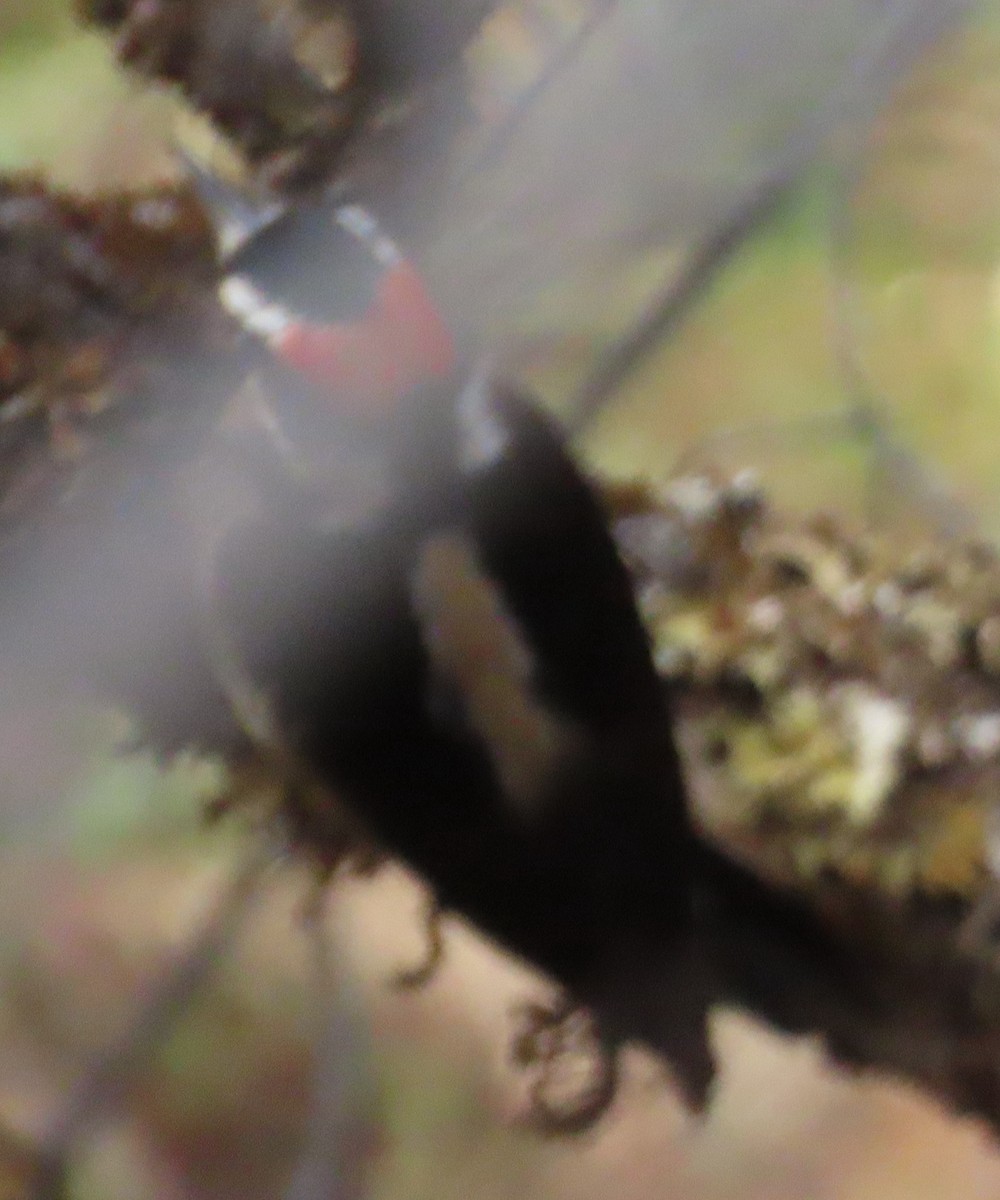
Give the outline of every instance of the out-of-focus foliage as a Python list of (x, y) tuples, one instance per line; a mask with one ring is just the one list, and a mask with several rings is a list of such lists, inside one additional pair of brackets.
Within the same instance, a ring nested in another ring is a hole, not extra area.
[(147, 180), (172, 170), (165, 140), (175, 108), (171, 99), (161, 94), (139, 94), (115, 67), (108, 45), (97, 34), (84, 32), (73, 19), (69, 5), (61, 0), (41, 0), (37, 5), (13, 0), (0, 10), (0, 167), (6, 170), (28, 166), (42, 168), (57, 182), (75, 186), (91, 186), (99, 180), (107, 186)]

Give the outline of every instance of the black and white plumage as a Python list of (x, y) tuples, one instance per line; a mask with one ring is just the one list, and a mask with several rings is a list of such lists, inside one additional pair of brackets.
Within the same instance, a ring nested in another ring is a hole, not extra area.
[[(571, 458), (556, 427), (533, 403), (503, 385), (477, 380), (422, 404), (411, 437), (397, 441), (392, 494), (363, 518), (340, 527), (295, 517), (293, 508), (236, 529), (220, 547), (217, 565), (218, 615), (249, 679), (264, 694), (283, 743), (390, 849), (429, 880), (442, 907), (459, 912), (512, 952), (550, 974), (579, 1001), (604, 1008), (623, 971), (638, 974), (654, 958), (662, 968), (691, 941), (690, 862), (692, 844), (664, 690), (601, 504)], [(710, 1077), (702, 997), (684, 998), (685, 1082), (700, 1097)], [(643, 1017), (618, 999), (609, 1037), (643, 1036)], [(322, 851), (323, 825), (304, 816), (298, 835)]]

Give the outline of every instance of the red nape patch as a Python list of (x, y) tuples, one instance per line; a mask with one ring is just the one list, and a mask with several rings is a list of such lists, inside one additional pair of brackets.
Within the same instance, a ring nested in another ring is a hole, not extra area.
[(389, 416), (414, 388), (431, 379), (447, 376), (457, 361), (454, 340), (415, 268), (404, 260), (390, 268), (380, 280), (371, 306), (358, 322), (326, 324), (294, 321), (277, 340), (276, 350), (285, 362), (323, 389), (335, 391), (338, 399), (362, 410), (357, 414), (372, 417)]

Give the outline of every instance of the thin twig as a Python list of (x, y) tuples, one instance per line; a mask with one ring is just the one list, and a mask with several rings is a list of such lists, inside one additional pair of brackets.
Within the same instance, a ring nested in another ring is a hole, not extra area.
[(139, 1072), (171, 1034), (196, 993), (206, 981), (247, 918), (265, 869), (274, 861), (273, 848), (267, 844), (259, 844), (246, 856), (215, 902), (198, 933), (178, 964), (171, 966), (150, 1000), (143, 1004), (135, 1023), (90, 1065), (49, 1132), (42, 1140), (41, 1167), (32, 1191), (33, 1200), (56, 1200), (65, 1193), (65, 1176), (70, 1155), (82, 1137), (127, 1095)]
[[(893, 9), (880, 34), (858, 58), (830, 103), (791, 141), (779, 162), (693, 250), (683, 272), (671, 275), (623, 335), (601, 357), (600, 362), (578, 391), (570, 407), (569, 431), (581, 434), (660, 341), (677, 330), (740, 245), (769, 219), (802, 178), (833, 130), (850, 119), (859, 94), (867, 110), (872, 103), (864, 97), (874, 78), (894, 79), (902, 69), (969, 8), (969, 0), (916, 0), (903, 10)], [(854, 124), (867, 131), (869, 124), (854, 113)]]
[(597, 365), (578, 390), (571, 404), (568, 428), (571, 434), (581, 434), (599, 414), (607, 402), (662, 340), (671, 335), (682, 323), (736, 249), (775, 212), (799, 180), (804, 164), (797, 154), (783, 168), (764, 179), (740, 205), (695, 248), (683, 270), (660, 288), (628, 329), (602, 355)]
[(334, 965), (321, 894), (307, 920), (313, 948), (315, 1015), (315, 1062), (313, 1091), (303, 1147), (282, 1200), (315, 1200), (320, 1196), (340, 1200), (354, 1200), (360, 1189), (359, 1177), (364, 1165), (364, 1148), (361, 1125), (367, 1117), (363, 1110), (366, 1099), (357, 1067), (359, 1057), (366, 1059), (370, 1050), (360, 1006), (348, 992), (344, 968)]
[[(971, 534), (976, 518), (957, 501), (944, 479), (933, 476), (928, 464), (902, 443), (891, 426), (887, 400), (872, 378), (863, 358), (862, 306), (850, 264), (854, 227), (852, 201), (862, 187), (867, 166), (866, 149), (870, 143), (871, 122), (846, 127), (845, 137), (834, 156), (835, 179), (831, 187), (828, 226), (830, 285), (830, 341), (847, 400), (846, 422), (850, 428), (861, 432), (870, 450), (872, 462), (866, 509), (875, 524), (889, 482), (895, 491), (914, 499), (946, 538)], [(906, 16), (900, 36), (906, 58), (912, 58), (969, 7), (964, 3), (941, 5), (923, 0)], [(897, 48), (890, 42), (883, 56), (888, 70), (901, 66), (890, 61)]]
[(577, 61), (595, 35), (617, 9), (619, 0), (596, 0), (594, 8), (551, 57), (537, 76), (517, 97), (510, 109), (491, 131), (484, 145), (456, 181), (456, 187), (467, 178), (488, 169), (505, 151), (521, 127), (527, 115), (544, 97), (565, 69)]

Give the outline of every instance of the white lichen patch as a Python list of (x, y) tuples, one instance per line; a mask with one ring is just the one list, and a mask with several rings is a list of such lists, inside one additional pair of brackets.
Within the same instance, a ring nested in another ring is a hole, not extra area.
[(133, 201), (130, 210), (131, 219), (138, 225), (159, 232), (168, 230), (174, 226), (179, 219), (180, 209), (173, 197), (165, 195), (143, 197)]
[(981, 761), (997, 758), (1000, 754), (1000, 710), (982, 713), (959, 716), (953, 723), (953, 730), (958, 741), (967, 758), (973, 761)]
[(686, 475), (672, 481), (663, 492), (663, 499), (688, 520), (694, 522), (701, 522), (712, 518), (719, 512), (721, 504), (721, 496), (719, 488), (707, 475)]
[(933, 598), (915, 598), (904, 608), (900, 618), (906, 626), (916, 631), (923, 637), (928, 658), (934, 666), (946, 669), (956, 664), (963, 653), (961, 613), (949, 603)]
[(913, 729), (913, 715), (901, 701), (879, 693), (863, 684), (847, 684), (834, 689), (833, 698), (839, 712), (841, 725), (852, 749), (853, 774), (846, 800), (846, 818), (856, 826), (869, 825), (880, 815), (902, 776), (902, 759)]
[(747, 621), (748, 627), (758, 633), (767, 635), (777, 633), (786, 617), (786, 609), (781, 600), (774, 596), (766, 596), (754, 601), (747, 609)]

